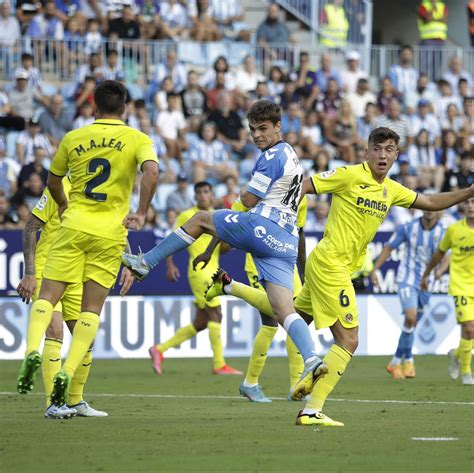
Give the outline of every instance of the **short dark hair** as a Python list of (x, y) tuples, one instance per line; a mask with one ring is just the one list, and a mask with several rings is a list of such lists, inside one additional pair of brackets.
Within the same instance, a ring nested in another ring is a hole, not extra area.
[(211, 184), (207, 181), (200, 181), (194, 184), (194, 191), (196, 192), (200, 189), (206, 187), (208, 187), (211, 192), (212, 192), (213, 188)]
[(27, 52), (23, 52), (21, 55), (21, 59), (22, 61), (28, 59), (32, 60), (33, 62), (34, 58), (33, 55)]
[(249, 122), (260, 123), (266, 121), (270, 121), (275, 125), (281, 121), (281, 108), (276, 104), (270, 101), (266, 100), (259, 100), (252, 105), (247, 115)]
[(383, 143), (388, 140), (392, 139), (398, 145), (400, 137), (397, 133), (389, 128), (385, 127), (378, 127), (373, 130), (370, 134), (368, 139), (368, 143), (373, 145)]
[(106, 54), (106, 57), (112, 56), (113, 55), (117, 55), (118, 57), (118, 50), (116, 49), (109, 49)]
[(96, 106), (100, 113), (123, 115), (125, 109), (126, 95), (126, 89), (122, 83), (112, 80), (105, 80), (96, 87), (94, 94), (94, 99)]
[(401, 53), (403, 51), (408, 49), (409, 50), (413, 53), (413, 51), (414, 51), (412, 46), (407, 44), (403, 44), (405, 45), (401, 45), (403, 46), (401, 47), (399, 52)]

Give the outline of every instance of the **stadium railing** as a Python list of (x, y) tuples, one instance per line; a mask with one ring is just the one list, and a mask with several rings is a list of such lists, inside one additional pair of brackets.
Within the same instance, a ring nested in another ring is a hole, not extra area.
[[(272, 65), (279, 65), (285, 70), (297, 65), (299, 52), (304, 49), (310, 51), (313, 66), (318, 68), (318, 57), (325, 49), (319, 46), (278, 44), (260, 46), (252, 43), (236, 42), (202, 43), (183, 41), (177, 43), (165, 41), (104, 41), (99, 51), (104, 66), (106, 51), (113, 48), (118, 50), (121, 58), (121, 65), (128, 83), (143, 85), (151, 80), (154, 67), (166, 59), (166, 53), (171, 48), (176, 49), (180, 61), (199, 71), (203, 71), (211, 67), (218, 56), (224, 55), (232, 68), (240, 65), (247, 54), (253, 55), (257, 60), (258, 68), (267, 75)], [(33, 53), (36, 65), (40, 70), (46, 82), (67, 82), (75, 79), (75, 73), (80, 64), (87, 63), (87, 53), (82, 42), (68, 41), (34, 40), (24, 38), (11, 47), (0, 47), (0, 81), (11, 81), (14, 68), (20, 65), (20, 54), (25, 51)], [(421, 72), (436, 71), (438, 76), (446, 69), (450, 58), (455, 55), (461, 58), (465, 70), (474, 70), (474, 49), (455, 47), (435, 48), (414, 46), (414, 67)], [(356, 49), (362, 54), (362, 67), (374, 77), (383, 77), (393, 64), (399, 64), (399, 45), (375, 45), (370, 48), (367, 56), (367, 50), (364, 45), (352, 44), (346, 49)], [(345, 50), (330, 50), (335, 67), (344, 67)]]

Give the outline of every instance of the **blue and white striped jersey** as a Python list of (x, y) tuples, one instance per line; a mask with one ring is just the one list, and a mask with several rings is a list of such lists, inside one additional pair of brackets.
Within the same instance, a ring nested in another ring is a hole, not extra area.
[(264, 151), (257, 160), (248, 187), (248, 191), (262, 199), (250, 212), (256, 213), (270, 219), (294, 235), (298, 236), (297, 221), (297, 210), (301, 195), (303, 175), (303, 169), (293, 148), (287, 143), (280, 141), (272, 147)]
[[(421, 222), (421, 218), (417, 218), (406, 224), (399, 226), (390, 239), (387, 245), (394, 250), (404, 243), (404, 254), (400, 259), (397, 274), (397, 284), (404, 283), (418, 288), (423, 274), (429, 261), (436, 250), (446, 230), (445, 226), (440, 221), (430, 230), (425, 230)], [(434, 276), (430, 275), (430, 286)]]

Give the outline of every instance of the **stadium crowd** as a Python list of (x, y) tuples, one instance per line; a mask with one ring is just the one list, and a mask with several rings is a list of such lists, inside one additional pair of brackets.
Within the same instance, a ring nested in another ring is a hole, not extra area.
[[(344, 66), (336, 67), (330, 48), (321, 51), (319, 64), (312, 63), (308, 52), (301, 52), (296, 65), (285, 67), (276, 57), (267, 75), (262, 74), (260, 64), (253, 55), (246, 55), (239, 67), (232, 67), (225, 56), (218, 57), (210, 69), (203, 71), (194, 70), (180, 60), (176, 47), (170, 45), (163, 62), (149, 66), (147, 85), (139, 92), (128, 83), (123, 66), (125, 53), (113, 47), (116, 39), (178, 40), (189, 38), (199, 41), (249, 41), (250, 35), (239, 0), (159, 1), (155, 0), (45, 0), (44, 5), (18, 0), (15, 11), (8, 0), (4, 0), (1, 9), (0, 47), (13, 49), (16, 39), (22, 37), (62, 40), (59, 47), (66, 48), (79, 42), (82, 46), (73, 82), (66, 87), (53, 88), (42, 80), (37, 57), (29, 51), (21, 52), (21, 66), (11, 69), (11, 82), (0, 88), (0, 229), (22, 229), (45, 186), (49, 164), (62, 137), (68, 131), (94, 122), (93, 90), (104, 79), (121, 80), (130, 90), (124, 122), (152, 137), (160, 163), (160, 184), (148, 216), (146, 227), (162, 237), (170, 231), (179, 212), (192, 206), (192, 183), (206, 180), (215, 186), (216, 208), (229, 208), (238, 196), (239, 187), (248, 181), (258, 151), (251, 141), (246, 122), (246, 112), (255, 100), (266, 99), (279, 103), (283, 111), (282, 138), (294, 147), (308, 174), (329, 170), (342, 165), (364, 161), (367, 137), (375, 126), (388, 126), (400, 134), (400, 156), (391, 176), (412, 189), (423, 191), (430, 188), (446, 191), (474, 184), (474, 128), (473, 79), (458, 57), (450, 57), (448, 69), (437, 71), (436, 77), (413, 67), (413, 49), (409, 46), (400, 47), (399, 62), (383, 77), (371, 77), (362, 69), (359, 52), (350, 50), (346, 52)], [(255, 40), (260, 44), (270, 43), (276, 38), (291, 38), (276, 5), (270, 5), (266, 18), (257, 30)], [(316, 198), (310, 201), (307, 230), (323, 230), (331, 202)], [(411, 210), (393, 209), (382, 228), (388, 230), (412, 218)], [(48, 59), (62, 61), (65, 56), (62, 52)], [(132, 198), (132, 208), (138, 204), (136, 192)]]

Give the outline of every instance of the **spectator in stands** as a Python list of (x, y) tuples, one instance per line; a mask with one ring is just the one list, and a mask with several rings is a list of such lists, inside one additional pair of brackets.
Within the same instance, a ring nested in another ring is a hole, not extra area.
[(284, 87), (282, 92), (279, 97), (279, 101), (280, 105), (283, 110), (287, 110), (291, 103), (300, 103), (300, 97), (296, 91), (296, 87), (295, 83), (288, 78), (286, 78), (284, 82)]
[(304, 125), (301, 130), (302, 144), (304, 156), (310, 159), (313, 159), (323, 143), (323, 135), (321, 127), (319, 123), (319, 113), (315, 110), (310, 110), (306, 112)]
[(157, 65), (153, 72), (150, 87), (150, 93), (152, 97), (160, 87), (163, 81), (167, 77), (171, 77), (174, 85), (174, 92), (179, 93), (183, 91), (187, 84), (188, 79), (187, 74), (186, 66), (182, 63), (178, 61), (176, 49), (170, 48), (167, 53), (166, 62), (162, 62)]
[(89, 55), (89, 54), (94, 53), (100, 53), (100, 52), (104, 38), (100, 30), (100, 24), (98, 20), (93, 18), (88, 21), (87, 26), (87, 31), (84, 38), (85, 44), (85, 53)]
[(410, 91), (406, 93), (404, 97), (404, 101), (406, 108), (410, 111), (415, 110), (419, 101), (423, 99), (428, 100), (432, 104), (437, 93), (435, 84), (429, 80), (429, 76), (425, 72), (421, 72), (417, 81), (417, 85), (415, 90)]
[(193, 27), (191, 33), (192, 38), (199, 42), (218, 41), (222, 38), (222, 33), (214, 19), (212, 9), (209, 3), (209, 0), (198, 0), (197, 15), (193, 19)]
[(367, 147), (368, 139), (370, 133), (375, 127), (377, 115), (377, 106), (373, 103), (368, 103), (365, 108), (364, 116), (357, 119), (357, 128), (358, 142), (359, 146), (365, 148)]
[(36, 173), (32, 173), (27, 181), (25, 181), (23, 187), (19, 188), (11, 199), (12, 204), (16, 209), (22, 204), (26, 204), (29, 210), (32, 210), (39, 200), (45, 187), (42, 179), (40, 175)]
[(285, 78), (281, 69), (279, 66), (272, 66), (269, 73), (269, 77), (267, 81), (268, 93), (272, 96), (277, 97), (281, 95), (283, 91), (285, 84)]
[(346, 48), (349, 29), (349, 24), (343, 4), (343, 0), (330, 0), (322, 8), (320, 16), (320, 44), (329, 48), (342, 49)]
[(164, 139), (167, 149), (168, 155), (178, 160), (182, 166), (182, 150), (186, 148), (185, 141), (186, 121), (182, 111), (180, 96), (174, 92), (170, 92), (167, 97), (168, 101), (168, 109), (160, 112), (157, 117), (156, 122), (157, 131)]
[(324, 149), (319, 150), (314, 157), (314, 162), (313, 169), (316, 174), (330, 170), (329, 169), (329, 164), (330, 158), (329, 153)]
[(244, 128), (240, 117), (232, 108), (232, 98), (228, 91), (222, 91), (218, 98), (218, 105), (217, 110), (211, 112), (208, 117), (208, 121), (215, 122), (219, 139), (229, 146), (232, 151), (238, 153), (243, 153), (247, 140), (247, 134)]
[(364, 117), (365, 110), (368, 103), (375, 103), (377, 99), (375, 95), (370, 91), (368, 79), (362, 78), (358, 80), (356, 91), (347, 95), (347, 99), (356, 118)]
[(64, 106), (64, 98), (59, 94), (55, 94), (50, 99), (48, 107), (39, 117), (39, 121), (42, 132), (46, 135), (53, 146), (57, 148), (64, 135), (73, 128), (73, 118), (70, 111)]
[(25, 34), (32, 20), (41, 9), (41, 2), (34, 0), (17, 0), (15, 3), (16, 12), (16, 16), (19, 20), (22, 34)]
[(135, 19), (135, 17), (132, 6), (124, 4), (121, 16), (110, 21), (109, 24), (108, 34), (110, 39), (114, 40), (118, 39), (131, 40), (140, 39), (141, 35), (139, 24)]
[(188, 119), (190, 117), (201, 117), (208, 111), (206, 94), (199, 84), (199, 78), (197, 74), (193, 69), (188, 74), (187, 85), (181, 92), (181, 96), (184, 116)]
[(332, 67), (332, 59), (329, 53), (323, 53), (321, 56), (321, 65), (320, 69), (316, 72), (317, 80), (317, 84), (322, 92), (326, 92), (328, 87), (328, 83), (330, 79), (334, 79), (340, 89), (342, 84), (341, 79), (339, 73), (336, 69)]
[(88, 58), (88, 62), (80, 65), (77, 69), (74, 76), (75, 86), (76, 91), (80, 85), (84, 83), (87, 77), (92, 77), (97, 80), (103, 80), (104, 69), (102, 68), (100, 55), (97, 53), (92, 53)]
[(290, 79), (295, 82), (296, 88), (296, 92), (301, 96), (305, 98), (309, 97), (313, 93), (313, 88), (318, 87), (317, 77), (315, 68), (310, 67), (309, 60), (309, 56), (308, 52), (302, 51), (299, 56), (299, 65), (292, 70), (289, 75)]
[(355, 93), (359, 79), (368, 79), (368, 74), (360, 69), (360, 56), (359, 52), (355, 51), (348, 51), (346, 54), (346, 69), (342, 71), (341, 76), (342, 88), (345, 93)]
[(458, 82), (457, 94), (460, 98), (462, 100), (466, 97), (470, 97), (472, 93), (473, 89), (472, 87), (470, 88), (467, 80), (463, 78), (460, 78)]
[(30, 86), (28, 82), (28, 72), (19, 68), (15, 74), (15, 86), (8, 92), (8, 96), (10, 107), (10, 113), (14, 115), (18, 115), (27, 120), (31, 119), (35, 112), (36, 106), (35, 101), (40, 105), (46, 106), (48, 103), (48, 99), (41, 94), (38, 90)]
[(160, 0), (139, 0), (135, 2), (139, 10), (138, 21), (143, 31), (143, 35), (145, 39), (161, 39), (162, 23), (160, 15)]
[(240, 91), (245, 93), (247, 92), (251, 92), (256, 91), (257, 83), (264, 80), (264, 76), (257, 71), (256, 67), (255, 58), (251, 55), (246, 55), (242, 63), (242, 67), (237, 70), (235, 77), (235, 87)]
[(297, 103), (294, 102), (289, 104), (287, 111), (283, 113), (281, 121), (281, 132), (283, 136), (284, 136), (291, 132), (296, 133), (298, 138), (301, 138), (302, 121), (300, 107)]
[(0, 188), (0, 230), (9, 230), (15, 228), (15, 222), (11, 214), (11, 210), (9, 201), (2, 188)]
[(80, 24), (76, 18), (70, 18), (66, 24), (64, 36), (65, 47), (64, 51), (67, 56), (68, 70), (68, 75), (72, 74), (73, 69), (75, 69), (80, 61), (81, 56), (83, 52), (84, 42), (84, 35), (80, 28)]
[(39, 68), (34, 65), (34, 58), (32, 54), (25, 52), (21, 54), (20, 64), (15, 70), (13, 74), (13, 79), (15, 79), (16, 72), (19, 70), (27, 72), (28, 76), (28, 83), (32, 88), (37, 89), (41, 92), (42, 90), (42, 77)]
[(415, 91), (417, 86), (418, 73), (413, 66), (413, 48), (408, 45), (403, 45), (399, 54), (399, 64), (391, 67), (388, 75), (395, 89), (399, 95), (403, 96), (409, 92)]
[(180, 172), (177, 177), (177, 188), (172, 192), (168, 196), (166, 202), (166, 210), (168, 211), (172, 209), (179, 213), (193, 206), (193, 201), (189, 193), (188, 175), (184, 172)]
[(174, 89), (175, 89), (173, 81), (171, 77), (167, 76), (163, 80), (159, 89), (156, 93), (153, 100), (156, 110), (159, 111), (168, 110), (168, 100), (167, 98), (169, 93), (174, 93)]
[(117, 76), (121, 74), (123, 75), (123, 71), (119, 63), (119, 55), (117, 49), (108, 49), (106, 55), (106, 63), (104, 66), (100, 66), (100, 76), (102, 80), (117, 80)]
[(92, 124), (95, 120), (93, 113), (93, 107), (91, 103), (85, 100), (80, 107), (78, 111), (79, 115), (74, 119), (73, 125), (73, 129), (75, 129)]
[(80, 0), (55, 0), (55, 2), (57, 9), (56, 13), (59, 19), (65, 24), (70, 20), (68, 19), (74, 18), (82, 27), (85, 21), (85, 17), (81, 9), (82, 5)]
[(217, 138), (217, 132), (215, 123), (211, 122), (203, 122), (199, 132), (199, 139), (191, 145), (190, 154), (190, 158), (192, 162), (193, 176), (193, 182), (208, 181), (214, 184), (222, 181), (224, 177), (230, 175), (237, 176), (235, 164), (230, 160), (224, 143)]
[(401, 100), (401, 96), (398, 92), (394, 87), (392, 81), (389, 76), (385, 76), (381, 81), (380, 90), (377, 97), (377, 104), (382, 115), (386, 115), (388, 112), (388, 108), (390, 101), (394, 98)]
[(444, 46), (447, 36), (448, 9), (444, 2), (437, 0), (423, 0), (419, 6), (418, 11), (418, 25), (420, 44), (424, 46)]
[(209, 90), (215, 88), (216, 78), (217, 72), (225, 72), (225, 82), (227, 90), (235, 90), (235, 76), (230, 70), (227, 60), (224, 56), (219, 56), (215, 61), (212, 69), (208, 70), (201, 78), (199, 82), (202, 87)]
[(461, 114), (456, 104), (450, 104), (447, 108), (447, 113), (445, 118), (441, 120), (441, 129), (443, 130), (448, 129), (452, 129), (456, 134), (460, 133), (464, 126), (465, 120)]
[(64, 31), (63, 24), (59, 16), (56, 6), (55, 0), (46, 0), (41, 12), (34, 17), (31, 22), (26, 33), (26, 35), (32, 39), (37, 39), (62, 40), (64, 37)]
[(460, 152), (458, 146), (458, 141), (456, 133), (452, 130), (443, 130), (441, 147), (436, 152), (436, 157), (438, 165), (438, 171), (435, 177), (435, 187), (439, 190), (442, 186), (446, 172), (450, 170), (457, 173), (459, 170)]
[(284, 22), (280, 21), (279, 17), (280, 15), (280, 8), (276, 3), (272, 3), (268, 6), (267, 13), (267, 17), (258, 27), (256, 35), (256, 40), (259, 45), (265, 45), (274, 43), (285, 44), (290, 42), (290, 34), (288, 29)]
[(429, 137), (429, 133), (427, 129), (422, 128), (417, 132), (414, 144), (410, 145), (407, 152), (410, 164), (416, 168), (419, 173), (428, 172), (433, 176), (436, 169), (435, 149), (432, 143), (430, 143)]
[(38, 174), (41, 178), (44, 188), (46, 185), (48, 175), (48, 171), (43, 164), (47, 161), (49, 157), (45, 149), (38, 146), (33, 146), (33, 153), (34, 157), (32, 162), (22, 167), (18, 177), (17, 185), (18, 189), (25, 187), (25, 183), (27, 183), (33, 173)]
[(79, 110), (85, 102), (89, 103), (94, 108), (94, 93), (96, 85), (96, 79), (92, 76), (86, 76), (84, 82), (79, 85), (77, 90), (75, 94), (75, 99), (76, 109)]
[(269, 101), (278, 103), (277, 99), (279, 98), (269, 94), (267, 83), (265, 81), (261, 81), (257, 83), (257, 86), (254, 94), (252, 94), (250, 100), (253, 102), (259, 100), (269, 100)]
[(329, 119), (333, 119), (336, 115), (340, 107), (342, 99), (342, 95), (337, 82), (334, 78), (330, 78), (328, 81), (327, 89), (324, 95), (320, 104), (317, 104), (318, 110), (322, 112), (324, 121)]
[(433, 104), (434, 111), (438, 119), (441, 120), (446, 117), (447, 109), (450, 104), (454, 104), (460, 109), (462, 105), (459, 97), (454, 94), (449, 83), (445, 79), (441, 79), (437, 82), (438, 90), (438, 94), (435, 96)]
[(457, 56), (453, 56), (449, 63), (449, 69), (442, 75), (442, 79), (446, 80), (450, 84), (452, 91), (458, 91), (459, 80), (464, 78), (467, 82), (467, 86), (469, 90), (472, 90), (473, 83), (472, 80), (472, 75), (467, 71), (462, 69), (462, 63), (461, 59)]
[(0, 128), (3, 128), (7, 130), (13, 130), (20, 131), (24, 129), (25, 125), (25, 119), (19, 115), (15, 115), (12, 111), (7, 94), (0, 91)]
[(219, 71), (216, 74), (215, 84), (214, 88), (208, 90), (206, 95), (207, 99), (208, 106), (211, 111), (215, 111), (218, 107), (218, 100), (220, 93), (226, 90), (225, 72)]
[(330, 208), (330, 204), (325, 200), (318, 199), (315, 203), (313, 212), (308, 213), (308, 221), (306, 226), (305, 224), (305, 229), (309, 231), (319, 232), (323, 232), (325, 228), (326, 223)]
[(393, 130), (400, 136), (399, 147), (401, 153), (407, 152), (408, 147), (414, 142), (414, 138), (409, 119), (401, 113), (401, 105), (398, 99), (392, 98), (389, 102), (386, 116), (383, 115), (378, 117), (376, 121), (376, 126), (381, 127), (387, 127)]
[(15, 193), (17, 188), (17, 177), (20, 171), (21, 167), (18, 162), (7, 155), (4, 139), (0, 135), (0, 188), (5, 195), (9, 196)]
[(216, 208), (220, 209), (224, 208), (225, 209), (231, 209), (234, 202), (239, 198), (240, 194), (240, 190), (238, 186), (238, 181), (235, 175), (229, 175), (224, 178), (224, 183), (226, 187), (226, 192), (221, 198), (217, 199)]
[(357, 129), (356, 120), (349, 103), (347, 100), (343, 99), (340, 104), (335, 117), (328, 120), (325, 127), (325, 136), (329, 143), (334, 147), (338, 157), (347, 163), (351, 164), (355, 164), (355, 146), (357, 142)]
[(472, 150), (463, 152), (460, 157), (460, 162), (459, 171), (455, 171), (448, 169), (445, 173), (442, 192), (447, 192), (463, 188), (469, 187), (474, 184), (474, 164), (473, 153)]
[(175, 0), (169, 0), (161, 3), (160, 10), (160, 15), (163, 21), (163, 37), (175, 40), (187, 37), (189, 33), (188, 28), (189, 21), (186, 9), (179, 3)]
[(54, 149), (45, 134), (41, 133), (38, 119), (29, 119), (26, 130), (19, 133), (16, 143), (16, 156), (19, 162), (22, 166), (34, 161), (34, 148), (36, 147), (43, 148), (46, 152), (47, 156), (50, 157), (54, 154)]
[(248, 25), (243, 22), (244, 14), (240, 0), (211, 0), (211, 6), (212, 16), (219, 28), (224, 38), (232, 40), (246, 41), (246, 42), (250, 41), (250, 33)]
[(416, 114), (411, 119), (413, 135), (417, 135), (422, 129), (427, 130), (429, 137), (429, 143), (438, 149), (441, 143), (441, 130), (439, 121), (430, 111), (430, 103), (426, 100), (423, 99), (418, 102), (418, 109)]
[(21, 33), (19, 21), (15, 16), (11, 14), (11, 5), (9, 0), (4, 0), (0, 7), (0, 51), (1, 55), (4, 59), (4, 65), (6, 74), (9, 75), (13, 64), (13, 56), (17, 50), (16, 42), (21, 38)]
[(357, 44), (363, 44), (365, 39), (366, 31), (366, 10), (367, 6), (363, 1), (357, 0), (344, 0), (344, 7), (349, 23), (349, 42)]

